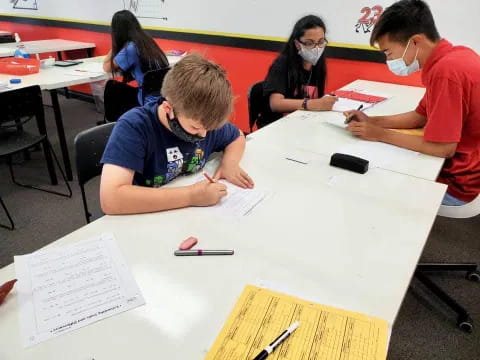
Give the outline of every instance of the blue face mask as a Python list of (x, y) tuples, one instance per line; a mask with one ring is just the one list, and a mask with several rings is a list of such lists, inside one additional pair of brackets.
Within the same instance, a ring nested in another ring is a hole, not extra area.
[(418, 48), (414, 60), (411, 64), (407, 66), (404, 60), (404, 57), (411, 41), (411, 38), (408, 42), (404, 52), (401, 58), (393, 60), (387, 60), (387, 65), (390, 71), (395, 74), (399, 76), (407, 76), (412, 74), (420, 70), (420, 66), (417, 58), (418, 54)]
[(167, 114), (167, 118), (170, 129), (175, 136), (182, 140), (186, 142), (192, 143), (196, 143), (205, 139), (205, 137), (202, 137), (198, 135), (192, 134), (186, 131), (181, 125), (176, 117), (172, 118), (171, 119), (169, 114)]

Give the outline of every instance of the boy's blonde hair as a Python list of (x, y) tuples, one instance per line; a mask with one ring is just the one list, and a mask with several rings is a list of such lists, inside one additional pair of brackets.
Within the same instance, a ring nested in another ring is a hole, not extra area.
[(226, 71), (220, 66), (207, 60), (199, 54), (193, 54), (187, 56), (174, 65), (172, 69), (166, 74), (161, 91), (162, 95), (173, 105), (176, 116), (181, 115), (188, 118), (199, 121), (207, 130), (211, 130), (219, 128), (227, 122), (233, 108), (233, 95), (231, 85), (226, 76)]

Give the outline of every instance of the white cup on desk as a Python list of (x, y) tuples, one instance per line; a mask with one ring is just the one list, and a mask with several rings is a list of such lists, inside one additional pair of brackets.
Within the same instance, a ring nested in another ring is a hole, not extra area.
[(43, 70), (44, 69), (48, 67), (53, 66), (55, 62), (55, 58), (51, 57), (44, 59), (40, 60), (40, 66)]

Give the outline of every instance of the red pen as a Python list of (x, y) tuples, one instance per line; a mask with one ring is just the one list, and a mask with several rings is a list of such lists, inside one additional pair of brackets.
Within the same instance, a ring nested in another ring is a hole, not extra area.
[(215, 183), (216, 181), (209, 176), (205, 171), (202, 171), (203, 174), (207, 180), (211, 183)]

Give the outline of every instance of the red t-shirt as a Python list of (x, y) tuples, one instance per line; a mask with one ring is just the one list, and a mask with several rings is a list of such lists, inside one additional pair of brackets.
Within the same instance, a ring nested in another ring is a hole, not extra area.
[(446, 143), (458, 143), (455, 155), (446, 161), (437, 181), (448, 185), (448, 193), (461, 200), (470, 202), (480, 193), (480, 56), (471, 49), (461, 46), (454, 46), (446, 40), (442, 39), (426, 62), (422, 70), (422, 81), (426, 89), (425, 95), (417, 107), (416, 112), (427, 117), (427, 121), (424, 132), (424, 140), (429, 142)]

